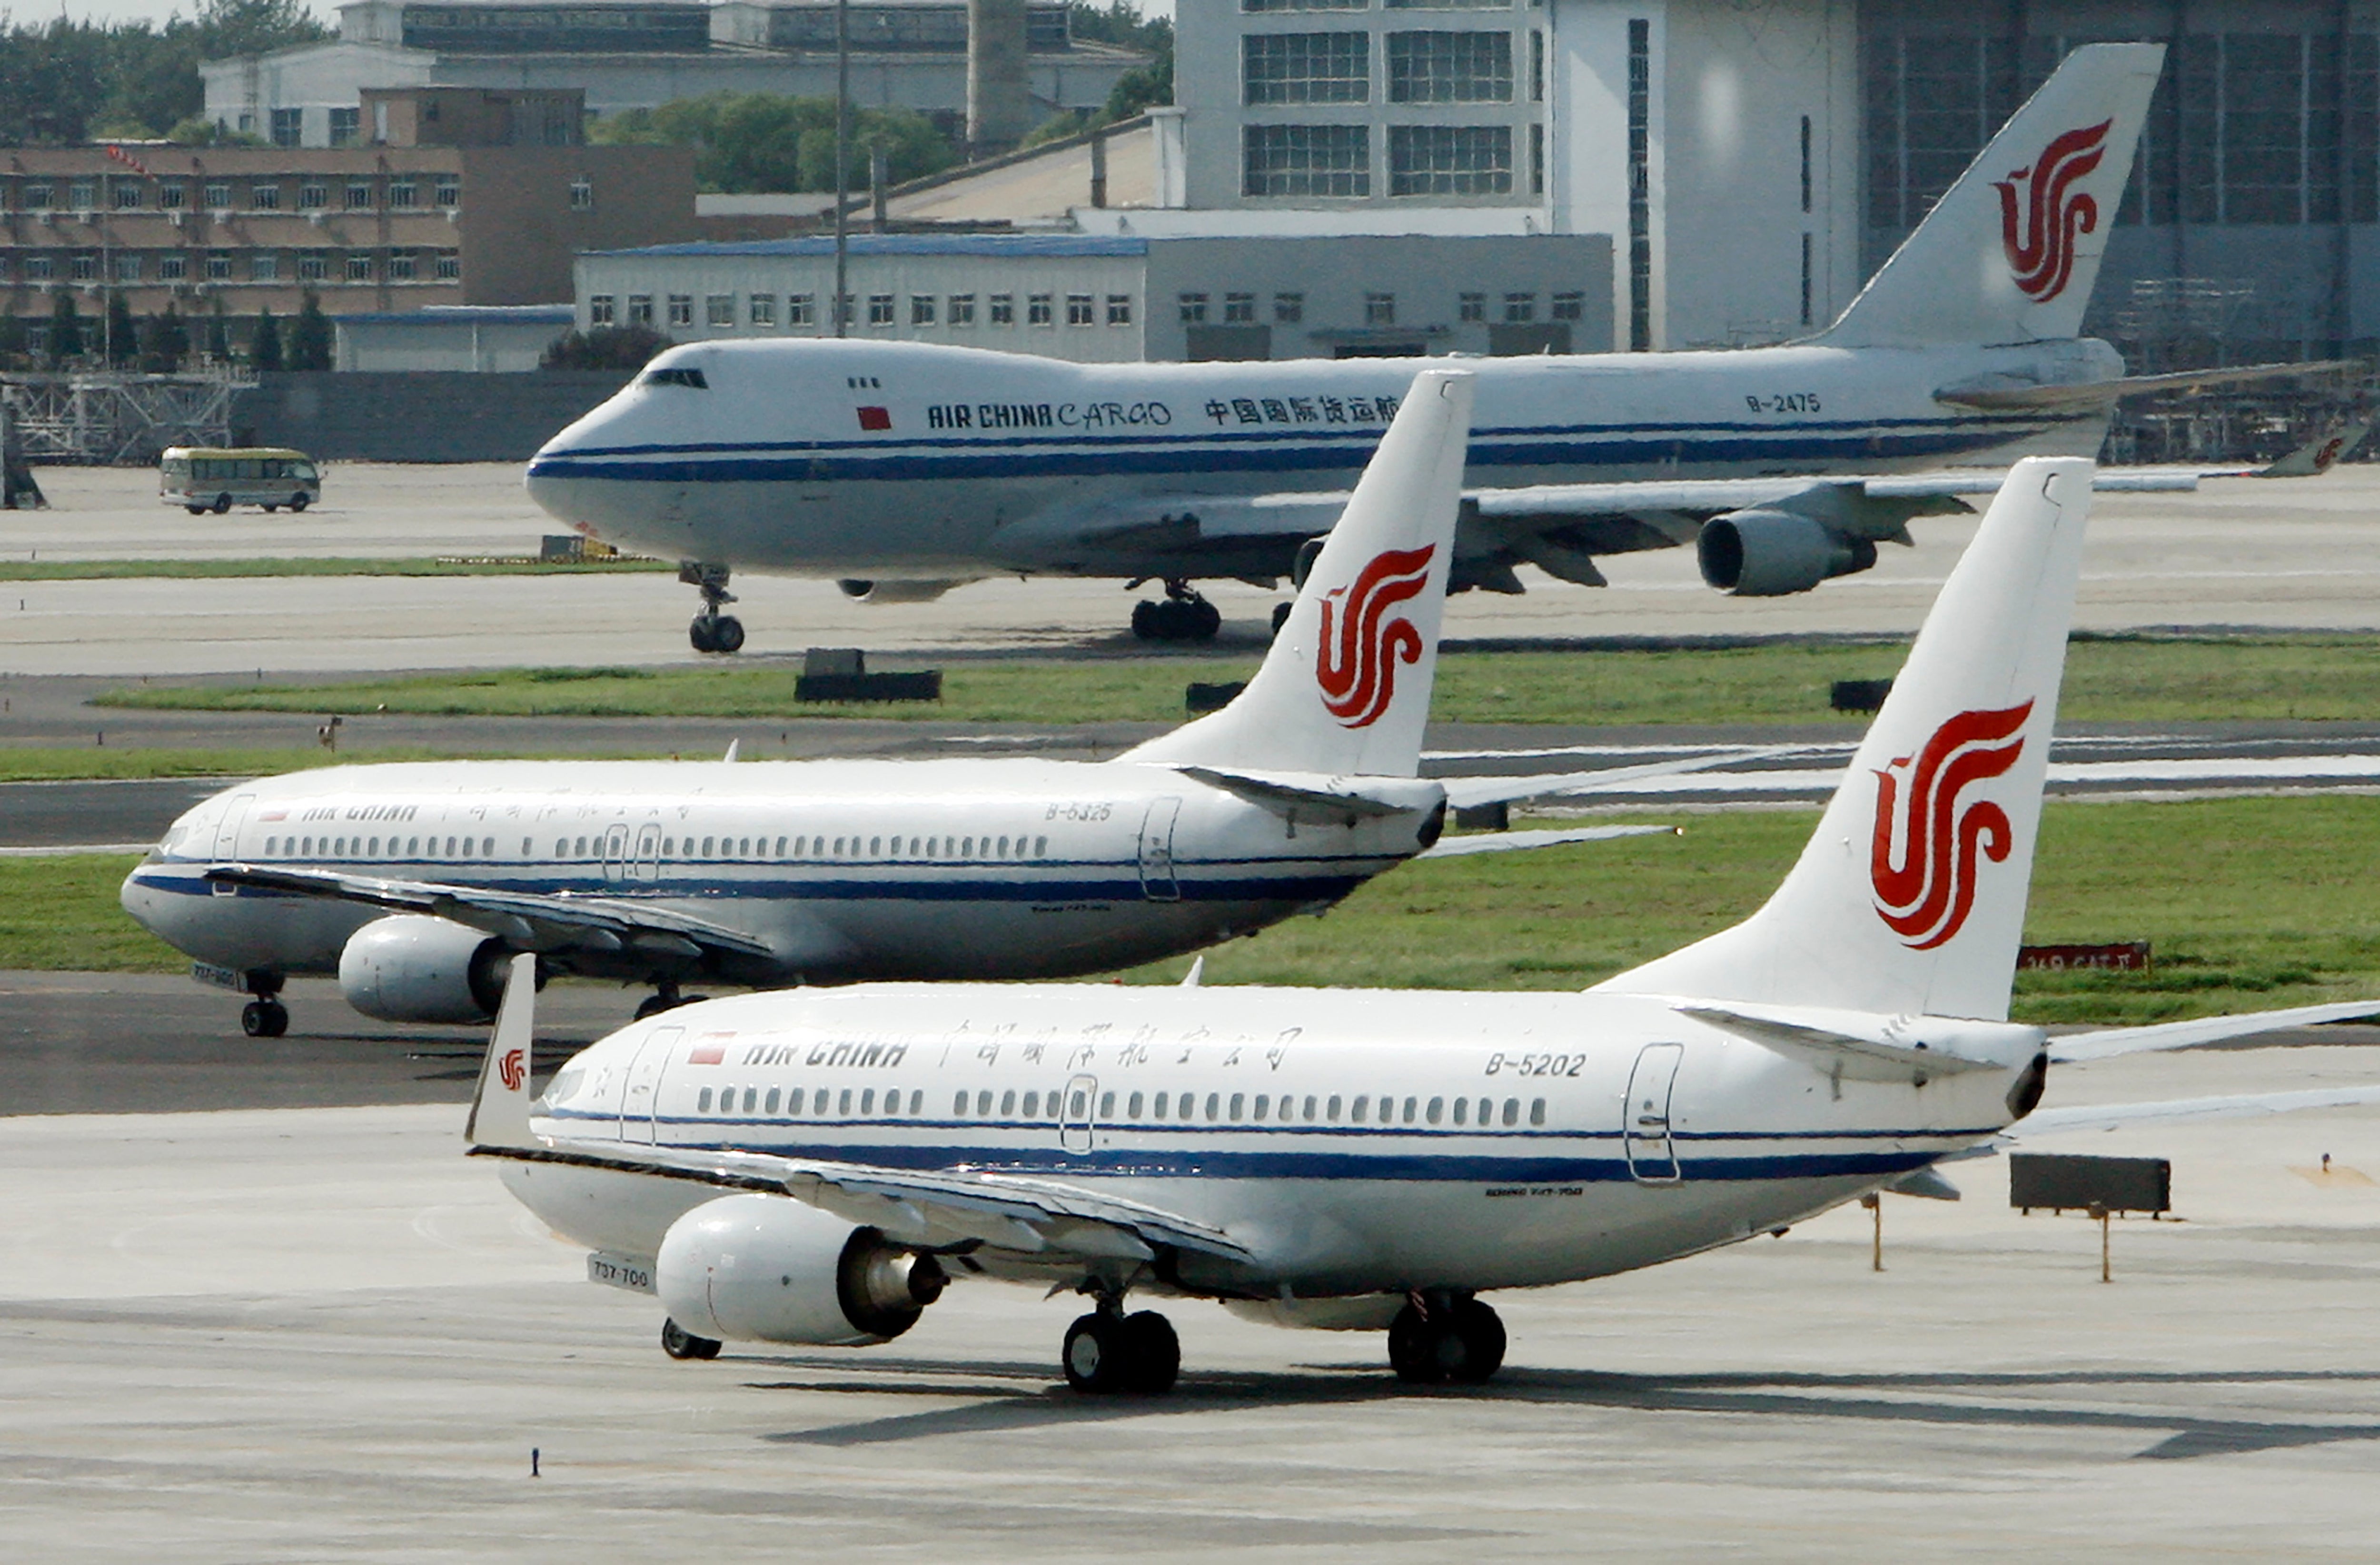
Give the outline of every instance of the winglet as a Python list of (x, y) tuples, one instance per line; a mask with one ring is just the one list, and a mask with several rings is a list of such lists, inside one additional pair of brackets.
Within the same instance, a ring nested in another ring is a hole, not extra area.
[(538, 1145), (529, 1129), (530, 1081), (536, 988), (536, 955), (525, 952), (513, 958), (503, 1000), (480, 1076), (466, 1129), (466, 1139), (475, 1146), (529, 1148)]
[(1203, 982), (1204, 954), (1201, 953), (1195, 958), (1192, 965), (1179, 986), (1184, 988), (1200, 988)]
[(732, 740), (722, 758), (723, 763), (734, 763), (739, 759), (740, 750), (740, 737)]

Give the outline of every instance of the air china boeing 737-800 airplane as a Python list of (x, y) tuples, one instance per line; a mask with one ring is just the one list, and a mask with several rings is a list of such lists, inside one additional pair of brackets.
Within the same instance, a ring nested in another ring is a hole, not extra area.
[[(1135, 611), (1135, 629), (1157, 639), (1204, 639), (1220, 623), (1194, 579), (1293, 577), (1300, 549), (1336, 522), (1350, 485), (1420, 365), (1412, 360), (1089, 364), (936, 345), (817, 338), (690, 344), (660, 355), (634, 384), (554, 437), (528, 467), (536, 503), (589, 535), (679, 562), (706, 601), (690, 632), (698, 650), (735, 651), (744, 627), (722, 611), (731, 567), (842, 578), (846, 590), (898, 602), (998, 574), (1162, 580), (1169, 596)], [(1478, 359), (1479, 395), (1451, 587), (1518, 592), (1524, 562), (1568, 581), (1601, 585), (1597, 556), (1694, 542), (1711, 585), (1742, 595), (1792, 593), (1869, 565), (1914, 516), (1967, 508), (1956, 496), (1989, 492), (2019, 455), (2095, 455), (2119, 396), (2193, 377), (2130, 378), (2107, 343), (2078, 337), (2163, 57), (2159, 45), (2104, 44), (2079, 48), (2017, 114), (1834, 325), (1807, 341), (1767, 349)]]
[[(1415, 775), (1431, 692), (1472, 386), (1469, 374), (1440, 370), (1419, 376), (1262, 667), (1229, 708), (1104, 763), (996, 759), (772, 762), (454, 762), (332, 768), (237, 784), (188, 812), (122, 886), (125, 910), (199, 963), (200, 977), (254, 994), (242, 1016), (249, 1034), (277, 1036), (288, 1023), (277, 995), (288, 973), (336, 972), (351, 1004), (392, 1021), (475, 1021), (492, 1013), (507, 955), (531, 950), (552, 970), (653, 983), (666, 1006), (686, 980), (760, 985), (873, 977), (1025, 977), (1086, 974), (1194, 949), (1330, 903), (1437, 842), (1445, 810), (1680, 768), (1427, 781)], [(1604, 826), (1566, 833), (1572, 841), (1657, 828)]]
[[(1408, 1379), (1485, 1379), (1503, 1358), (1504, 1329), (1479, 1292), (1604, 1277), (1774, 1231), (1880, 1187), (1946, 1193), (1933, 1164), (1998, 1139), (2042, 1099), (2050, 1055), (2043, 1031), (2006, 1021), (2092, 479), (2088, 462), (2019, 463), (1961, 562), (1803, 855), (1769, 903), (1745, 922), (1577, 995), (1028, 985), (868, 986), (722, 999), (631, 1026), (571, 1058), (534, 1103), (528, 1084), (533, 989), (519, 961), (482, 1072), (468, 1135), (540, 1220), (592, 1250), (591, 1277), (659, 1294), (671, 1353), (709, 1357), (724, 1340), (826, 1345), (879, 1342), (905, 1331), (955, 1278), (1026, 1280), (1098, 1301), (1065, 1334), (1064, 1374), (1082, 1390), (1161, 1390), (1175, 1378), (1179, 1346), (1164, 1316), (1124, 1308), (1133, 1293), (1215, 1298), (1286, 1325), (1388, 1328), (1390, 1361)], [(2310, 1019), (2301, 1012), (2057, 1043), (2082, 1056), (2235, 1036)], [(2378, 1085), (2320, 1097), (2323, 1102), (2380, 1101)]]

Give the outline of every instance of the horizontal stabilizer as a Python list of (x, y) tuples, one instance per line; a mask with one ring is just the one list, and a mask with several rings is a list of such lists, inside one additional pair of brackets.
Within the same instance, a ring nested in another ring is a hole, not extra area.
[(1360, 788), (1348, 779), (1233, 770), (1202, 765), (1185, 765), (1176, 768), (1182, 773), (1226, 790), (1257, 804), (1283, 811), (1322, 812), (1361, 818), (1379, 818), (1427, 810), (1436, 802), (1437, 792), (1427, 784), (1402, 779), (1370, 779)]
[(2004, 1070), (2038, 1050), (2043, 1036), (2038, 1028), (1935, 1017), (1885, 1017), (1798, 1007), (1682, 1002), (1674, 1007), (1682, 1013), (1803, 1061), (1828, 1074), (1858, 1081), (1914, 1082), (1971, 1071)]
[(2085, 1131), (2109, 1131), (2143, 1123), (2160, 1123), (2187, 1120), (2245, 1117), (2380, 1103), (2380, 1084), (2354, 1084), (2331, 1087), (2037, 1110), (2013, 1126), (1998, 1139), (2003, 1142), (2029, 1141), (2039, 1136)]
[(2070, 383), (2010, 384), (1986, 381), (1943, 388), (1934, 394), (1937, 402), (1978, 411), (2068, 414), (2111, 406), (2125, 397), (2363, 370), (2367, 367), (2359, 360), (2320, 360), (2180, 371)]
[(1649, 825), (1615, 825), (1513, 831), (1494, 831), (1443, 838), (1438, 843), (1415, 856), (1422, 858), (1438, 858), (1524, 850), (1652, 834), (1682, 834), (1678, 827)]
[(1886, 1188), (1888, 1193), (1922, 1198), (1959, 1202), (1962, 1198), (1961, 1192), (1935, 1167), (1929, 1166), (1916, 1171)]
[(2327, 1003), (2257, 1013), (2238, 1013), (2153, 1025), (2103, 1029), (2067, 1035), (2052, 1039), (2049, 1046), (2053, 1063), (2080, 1063), (2139, 1052), (2166, 1051), (2209, 1046), (2272, 1032), (2380, 1015), (2380, 1000)]

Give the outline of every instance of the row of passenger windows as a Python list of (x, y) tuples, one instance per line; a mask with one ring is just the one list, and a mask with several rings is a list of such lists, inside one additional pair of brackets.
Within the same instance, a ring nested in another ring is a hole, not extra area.
[[(1048, 837), (984, 835), (908, 837), (796, 835), (775, 837), (773, 854), (767, 836), (662, 837), (658, 847), (662, 858), (769, 860), (807, 859), (902, 858), (975, 860), (1046, 857)], [(446, 837), (442, 856), (437, 837), (322, 836), (267, 836), (263, 851), (265, 857), (372, 858), (385, 856), (494, 857), (497, 848), (494, 837)], [(589, 859), (603, 856), (605, 842), (601, 835), (555, 838), (552, 855), (558, 859)], [(646, 850), (615, 843), (614, 856), (628, 857)], [(535, 840), (525, 836), (520, 846), (523, 859), (535, 855)]]
[[(1519, 1098), (1379, 1096), (1210, 1093), (1133, 1092), (1123, 1098), (1121, 1122), (1118, 1117), (1119, 1092), (1111, 1089), (1099, 1094), (1097, 1120), (1101, 1123), (1139, 1122), (1415, 1124), (1490, 1127), (1521, 1124), (1524, 1102)], [(879, 1090), (856, 1089), (741, 1086), (700, 1089), (697, 1113), (744, 1114), (877, 1117)], [(953, 1117), (1002, 1120), (1087, 1119), (1089, 1093), (1084, 1089), (1039, 1091), (1010, 1089), (994, 1094), (990, 1088), (954, 1094)], [(1548, 1100), (1537, 1097), (1527, 1103), (1527, 1124), (1541, 1127), (1547, 1122)], [(902, 1091), (889, 1088), (882, 1093), (882, 1116), (902, 1117)], [(923, 1112), (923, 1092), (910, 1089), (905, 1114), (915, 1118)]]

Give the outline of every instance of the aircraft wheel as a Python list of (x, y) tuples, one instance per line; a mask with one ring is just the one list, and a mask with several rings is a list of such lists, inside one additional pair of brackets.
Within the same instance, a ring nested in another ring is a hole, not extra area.
[(690, 645), (697, 652), (709, 653), (718, 650), (716, 639), (716, 622), (711, 615), (698, 615), (690, 622), (688, 633)]
[(207, 507), (201, 504), (193, 504), (185, 506), (188, 513), (195, 516), (205, 514)]
[(241, 1019), (244, 1033), (250, 1037), (279, 1037), (286, 1033), (289, 1019), (286, 1009), (276, 1001), (270, 999), (250, 1000), (242, 1009)]
[(1449, 1334), (1457, 1340), (1461, 1349), (1459, 1362), (1449, 1365), (1448, 1379), (1476, 1385), (1488, 1381), (1498, 1372), (1503, 1361), (1507, 1345), (1506, 1332), (1497, 1313), (1489, 1305), (1474, 1299), (1462, 1302), (1454, 1310)]
[(661, 1334), (661, 1341), (663, 1351), (672, 1359), (683, 1362), (716, 1359), (723, 1345), (719, 1341), (697, 1336), (687, 1331), (672, 1318), (665, 1318)]
[(278, 509), (278, 504), (271, 503), (261, 504), (262, 511), (266, 514), (274, 514)]
[(1146, 641), (1152, 641), (1165, 638), (1160, 628), (1160, 604), (1147, 600), (1135, 601), (1131, 617), (1131, 629), (1136, 638)]
[(1435, 1354), (1431, 1351), (1434, 1333), (1431, 1322), (1409, 1303), (1393, 1319), (1390, 1328), (1388, 1344), (1390, 1365), (1400, 1378), (1411, 1384), (1433, 1384), (1441, 1377), (1436, 1373)]
[(712, 633), (715, 650), (723, 655), (738, 652), (745, 642), (745, 631), (739, 620), (733, 616), (722, 616), (717, 619)]
[(307, 509), (310, 503), (310, 497), (302, 491), (294, 494), (287, 503), (291, 512), (301, 513)]
[(1140, 1311), (1123, 1318), (1120, 1333), (1126, 1354), (1126, 1372), (1123, 1389), (1140, 1395), (1159, 1395), (1172, 1390), (1179, 1376), (1180, 1348), (1177, 1334), (1166, 1316), (1155, 1311)]
[(226, 492), (218, 494), (211, 508), (218, 516), (227, 514), (233, 503), (231, 495)]
[(1507, 1336), (1494, 1309), (1475, 1300), (1465, 1300), (1427, 1317), (1410, 1304), (1399, 1313), (1390, 1328), (1390, 1359), (1399, 1377), (1412, 1384), (1484, 1383), (1501, 1366)]
[(1062, 1365), (1070, 1387), (1081, 1394), (1108, 1394), (1126, 1389), (1131, 1379), (1131, 1360), (1128, 1337), (1119, 1317), (1095, 1312), (1078, 1317), (1066, 1331), (1062, 1351)]
[(1271, 624), (1272, 633), (1277, 637), (1285, 625), (1293, 607), (1293, 602), (1287, 601), (1275, 605), (1271, 616)]
[(1184, 603), (1184, 630), (1181, 640), (1206, 641), (1213, 639), (1219, 632), (1220, 625), (1220, 612), (1207, 600), (1198, 597)]
[(655, 994), (646, 998), (638, 1004), (633, 1014), (633, 1020), (641, 1021), (672, 1009), (682, 1001), (659, 994)]

